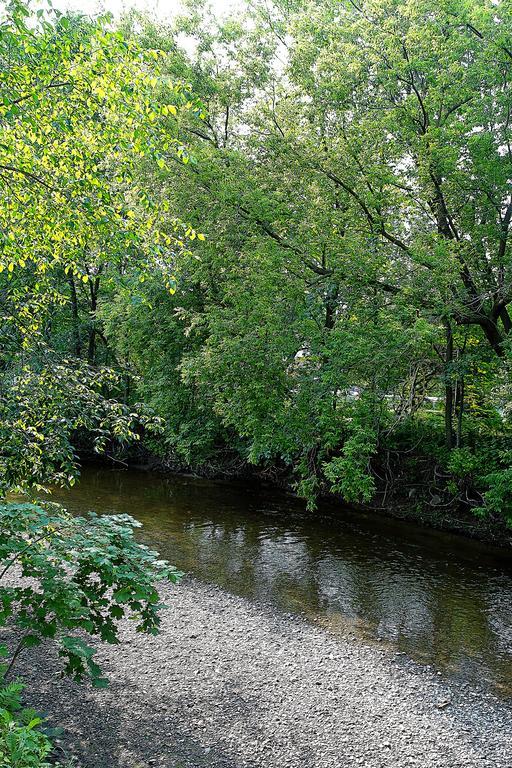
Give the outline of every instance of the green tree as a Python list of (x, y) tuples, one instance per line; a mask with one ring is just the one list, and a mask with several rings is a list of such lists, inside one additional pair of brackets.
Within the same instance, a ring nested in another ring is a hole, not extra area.
[[(188, 88), (165, 75), (164, 52), (140, 48), (114, 29), (108, 17), (91, 20), (43, 10), (33, 13), (28, 2), (14, 0), (2, 9), (0, 21), (0, 494), (37, 489), (52, 483), (72, 484), (79, 472), (74, 440), (77, 430), (91, 435), (97, 450), (103, 452), (111, 440), (124, 442), (138, 439), (144, 428), (158, 428), (158, 419), (119, 400), (123, 385), (117, 372), (95, 366), (95, 312), (101, 274), (132, 286), (133, 292), (150, 275), (157, 275), (167, 292), (174, 292), (176, 262), (196, 232), (173, 215), (167, 202), (156, 199), (133, 179), (142, 157), (162, 168), (170, 161), (188, 162), (189, 154), (179, 139), (178, 126), (182, 113), (202, 113)], [(106, 684), (80, 631), (116, 644), (118, 622), (127, 614), (136, 619), (139, 632), (157, 632), (159, 620), (158, 580), (178, 581), (180, 574), (132, 538), (136, 521), (126, 517), (80, 519), (68, 515), (53, 504), (0, 504), (0, 622), (18, 634), (15, 646), (0, 648), (7, 661), (0, 666), (1, 681), (10, 675), (21, 651), (51, 637), (58, 641), (66, 672), (80, 679), (86, 671), (97, 686)], [(1, 684), (0, 689), (0, 754), (3, 765), (44, 767), (51, 745), (39, 729), (40, 719), (20, 710), (20, 683)], [(89, 288), (87, 360), (71, 356), (58, 340), (55, 325), (71, 297), (73, 352), (80, 353), (81, 330), (76, 323), (78, 287)]]
[(391, 458), (419, 449), (431, 462), (427, 483), (447, 503), (482, 506), (490, 483), (489, 464), (505, 482), (510, 438), (507, 403), (510, 262), (509, 135), (510, 6), (481, 0), (465, 4), (381, 0), (362, 3), (252, 3), (248, 16), (218, 23), (207, 14), (205, 2), (188, 2), (189, 13), (169, 30), (143, 24), (145, 41), (165, 40), (176, 51), (181, 33), (193, 38), (192, 54), (178, 53), (172, 64), (204, 100), (206, 116), (199, 128), (187, 118), (181, 124), (196, 161), (186, 166), (142, 172), (182, 216), (186, 209), (208, 234), (181, 271), (179, 294), (156, 303), (153, 283), (146, 297), (153, 307), (148, 324), (162, 340), (172, 334), (172, 356), (166, 342), (144, 355), (145, 328), (130, 349), (135, 314), (122, 299), (112, 304), (107, 294), (100, 310), (114, 349), (141, 377), (141, 388), (171, 425), (178, 418), (162, 397), (167, 382), (166, 365), (181, 372), (171, 378), (183, 406), (179, 416), (182, 435), (192, 410), (215, 425), (215, 434), (257, 465), (290, 467), (309, 498), (325, 488), (367, 500), (402, 475), (403, 466), (391, 467)]
[[(195, 232), (171, 215), (167, 202), (156, 200), (132, 179), (141, 156), (161, 167), (170, 157), (188, 161), (188, 153), (178, 138), (179, 114), (200, 109), (185, 86), (171, 81), (161, 69), (165, 54), (156, 50), (142, 50), (111, 28), (108, 17), (93, 22), (40, 11), (35, 17), (23, 1), (9, 5), (0, 26), (0, 198), (0, 298), (2, 331), (0, 397), (0, 414), (2, 489), (30, 483), (67, 479), (76, 465), (69, 436), (77, 427), (98, 429), (100, 445), (108, 428), (122, 439), (135, 437), (135, 413), (100, 396), (109, 390), (116, 395), (116, 375), (82, 367), (79, 371), (64, 350), (50, 343), (54, 313), (67, 304), (70, 289), (72, 311), (76, 312), (77, 283), (89, 292), (87, 362), (94, 365), (96, 340), (95, 313), (100, 276), (108, 271), (108, 279), (129, 279), (134, 287), (149, 274), (157, 274), (169, 290), (173, 290), (176, 259)], [(165, 212), (166, 222), (160, 229), (154, 226), (159, 205)], [(73, 329), (75, 351), (82, 345), (75, 315)]]

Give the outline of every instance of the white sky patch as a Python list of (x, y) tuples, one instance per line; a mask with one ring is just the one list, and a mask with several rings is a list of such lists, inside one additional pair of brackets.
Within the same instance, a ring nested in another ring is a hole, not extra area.
[[(53, 6), (63, 11), (68, 10), (78, 11), (88, 15), (106, 11), (118, 16), (124, 11), (134, 8), (145, 11), (163, 20), (173, 16), (182, 9), (180, 0), (53, 0)], [(224, 15), (241, 6), (241, 0), (211, 0), (211, 4), (217, 14)]]

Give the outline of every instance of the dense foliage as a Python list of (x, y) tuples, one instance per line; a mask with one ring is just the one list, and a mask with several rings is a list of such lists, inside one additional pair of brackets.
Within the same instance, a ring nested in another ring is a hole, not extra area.
[[(379, 506), (428, 504), (446, 517), (463, 508), (509, 523), (512, 518), (510, 399), (511, 257), (508, 237), (511, 218), (511, 135), (512, 15), (508, 2), (399, 0), (251, 3), (245, 16), (219, 21), (209, 14), (207, 4), (192, 0), (185, 15), (166, 28), (132, 16), (123, 26), (140, 44), (177, 50), (170, 62), (172, 76), (189, 80), (206, 108), (200, 126), (187, 118), (181, 126), (195, 161), (180, 168), (152, 169), (142, 161), (138, 172), (176, 210), (200, 223), (207, 236), (181, 263), (176, 294), (169, 296), (156, 278), (147, 279), (141, 297), (104, 286), (94, 316), (107, 342), (100, 357), (115, 359), (122, 370), (138, 378), (130, 393), (152, 406), (165, 422), (164, 437), (148, 444), (170, 460), (201, 466), (252, 464), (265, 472), (285, 474), (312, 503), (320, 491)], [(81, 299), (82, 336), (88, 332), (90, 305)]]
[[(134, 439), (137, 423), (132, 409), (113, 402), (121, 388), (117, 373), (92, 369), (100, 330), (90, 327), (83, 363), (77, 311), (79, 285), (87, 293), (94, 312), (102, 273), (109, 267), (109, 281), (122, 280), (136, 286), (155, 273), (165, 289), (173, 291), (175, 259), (195, 232), (170, 213), (168, 201), (158, 200), (133, 179), (141, 157), (162, 168), (172, 160), (188, 161), (186, 149), (178, 139), (177, 121), (180, 112), (200, 112), (186, 87), (161, 72), (166, 55), (154, 49), (142, 49), (110, 27), (108, 18), (92, 21), (39, 11), (31, 16), (28, 5), (17, 0), (9, 5), (0, 26), (0, 303), (1, 310), (0, 387), (0, 490), (51, 480), (67, 481), (77, 468), (69, 435), (78, 428), (96, 432), (103, 446), (105, 434), (113, 433), (121, 440)], [(63, 330), (53, 325), (59, 307), (70, 307), (74, 358), (56, 340)]]
[(137, 631), (156, 634), (159, 623), (159, 600), (156, 584), (164, 578), (176, 583), (181, 575), (150, 550), (134, 541), (133, 528), (141, 525), (127, 515), (84, 518), (68, 515), (55, 505), (12, 504), (0, 505), (0, 581), (2, 579), (0, 624), (10, 623), (18, 629), (15, 645), (9, 655), (6, 646), (0, 644), (0, 655), (10, 657), (4, 673), (8, 678), (23, 648), (38, 646), (47, 638), (57, 640), (66, 673), (78, 680), (89, 674), (95, 687), (103, 687), (107, 682), (93, 659), (94, 651), (84, 640), (84, 635), (97, 636), (109, 643), (118, 643), (118, 621), (128, 614), (135, 620)]
[[(169, 203), (157, 201), (133, 179), (142, 157), (162, 169), (168, 161), (188, 162), (188, 152), (178, 138), (177, 121), (182, 112), (201, 114), (186, 85), (175, 83), (159, 69), (166, 54), (125, 40), (106, 17), (93, 20), (64, 16), (50, 7), (33, 12), (25, 0), (11, 0), (0, 13), (0, 498), (11, 492), (40, 491), (50, 483), (73, 484), (78, 473), (75, 438), (85, 433), (98, 452), (139, 439), (144, 432), (159, 430), (161, 420), (124, 396), (123, 373), (94, 363), (98, 329), (91, 326), (84, 360), (79, 345), (77, 284), (88, 291), (92, 304), (97, 299), (101, 274), (108, 263), (110, 283), (132, 284), (131, 296), (147, 277), (156, 274), (166, 291), (173, 292), (176, 259), (196, 233), (170, 213)], [(158, 582), (163, 579), (176, 583), (181, 575), (132, 537), (137, 522), (126, 516), (80, 519), (47, 502), (37, 504), (0, 504), (0, 626), (9, 628), (0, 655), (6, 659), (0, 666), (0, 763), (7, 768), (45, 768), (52, 748), (39, 717), (21, 706), (22, 683), (11, 678), (21, 651), (50, 639), (57, 641), (65, 672), (79, 680), (87, 673), (96, 687), (107, 684), (84, 637), (96, 636), (107, 642), (118, 643), (118, 622), (127, 615), (136, 620), (138, 631), (156, 633), (159, 622)], [(69, 350), (57, 340), (62, 331), (53, 320), (67, 304), (70, 291), (74, 346)]]
[(52, 751), (52, 745), (46, 734), (41, 731), (39, 727), (43, 721), (34, 711), (23, 707), (21, 697), (23, 686), (20, 682), (3, 683), (3, 675), (0, 679), (0, 755), (1, 765), (7, 768), (49, 768), (50, 764), (46, 759)]
[(512, 218), (510, 129), (511, 17), (509, 3), (474, 0), (462, 3), (400, 0), (250, 3), (244, 15), (218, 20), (202, 0), (188, 0), (185, 13), (162, 26), (132, 12), (116, 31), (108, 22), (41, 15), (36, 31), (14, 32), (6, 21), (2, 44), (12, 63), (3, 74), (2, 209), (4, 238), (1, 273), (4, 338), (1, 417), (3, 488), (52, 477), (62, 483), (75, 476), (77, 447), (94, 446), (117, 454), (135, 438), (171, 465), (234, 471), (249, 467), (286, 478), (311, 504), (324, 491), (374, 506), (429, 505), (447, 516), (462, 509), (507, 522), (512, 518), (509, 387), (511, 291), (509, 229)]
[[(509, 232), (512, 221), (512, 8), (508, 0), (252, 0), (236, 18), (216, 18), (205, 0), (186, 0), (184, 12), (163, 25), (132, 12), (116, 24), (108, 16), (91, 19), (11, 0), (0, 12), (0, 493), (40, 491), (51, 483), (72, 484), (79, 474), (78, 453), (91, 449), (121, 459), (135, 442), (167, 464), (213, 472), (254, 470), (293, 485), (312, 505), (322, 492), (376, 507), (429, 507), (447, 520), (462, 511), (488, 517), (498, 531), (512, 524), (511, 339), (512, 265)], [(134, 614), (141, 632), (158, 630), (157, 580), (180, 576), (133, 540), (134, 521), (128, 518), (73, 518), (50, 503), (0, 505), (0, 624), (10, 624), (15, 645), (1, 648), (0, 761), (19, 768), (45, 765), (51, 746), (34, 714), (21, 708), (20, 684), (9, 679), (21, 651), (48, 638), (57, 640), (67, 673), (105, 684), (83, 633), (116, 643), (118, 620)]]
[(42, 720), (35, 712), (22, 706), (23, 684), (15, 677), (17, 661), (24, 650), (51, 641), (56, 642), (65, 673), (80, 682), (86, 675), (95, 687), (105, 687), (108, 683), (94, 659), (95, 650), (85, 639), (96, 636), (109, 643), (118, 644), (118, 623), (127, 615), (135, 621), (137, 631), (155, 634), (158, 630), (161, 605), (157, 589), (158, 582), (164, 579), (176, 583), (182, 575), (149, 549), (135, 542), (132, 530), (138, 523), (127, 515), (86, 519), (66, 514), (56, 505), (0, 504), (0, 626), (9, 628), (8, 642), (0, 644), (0, 657), (4, 657), (4, 663), (0, 664), (0, 765), (11, 768), (44, 768), (49, 764), (45, 759), (53, 750)]

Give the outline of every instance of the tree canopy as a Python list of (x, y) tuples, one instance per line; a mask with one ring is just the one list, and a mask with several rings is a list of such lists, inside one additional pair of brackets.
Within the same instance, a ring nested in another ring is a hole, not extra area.
[[(110, 293), (98, 311), (116, 354), (141, 377), (138, 391), (166, 419), (166, 452), (200, 464), (221, 456), (226, 446), (265, 471), (289, 470), (308, 499), (329, 489), (349, 500), (384, 501), (393, 488), (451, 505), (508, 514), (508, 402), (510, 271), (510, 130), (511, 16), (508, 2), (363, 2), (298, 2), (252, 3), (245, 16), (218, 22), (201, 2), (188, 3), (188, 13), (168, 28), (138, 19), (140, 44), (176, 45), (172, 71), (190, 81), (206, 109), (201, 126), (185, 121), (182, 127), (195, 162), (179, 170), (157, 170), (152, 179), (179, 211), (200, 222), (207, 237), (183, 264), (176, 296), (164, 298), (156, 281), (145, 284), (152, 312)], [(179, 52), (184, 33), (190, 42)]]
[[(143, 437), (144, 446), (170, 464), (208, 471), (253, 465), (259, 472), (286, 477), (313, 504), (319, 493), (333, 492), (348, 500), (383, 506), (409, 500), (510, 518), (509, 422), (511, 157), (510, 130), (511, 11), (508, 2), (403, 0), (250, 3), (236, 18), (217, 19), (205, 1), (189, 0), (182, 15), (163, 25), (132, 11), (117, 27), (110, 20), (40, 14), (37, 23), (26, 24), (23, 4), (14, 4), (4, 21), (2, 156), (2, 265), (5, 390), (10, 393), (24, 364), (30, 370), (13, 403), (7, 394), (3, 433), (24, 440), (30, 405), (67, 415), (66, 436), (50, 461), (61, 480), (71, 475), (85, 435), (108, 448), (143, 434), (133, 414), (140, 413), (161, 432)], [(57, 372), (49, 404), (34, 397), (28, 384)], [(83, 408), (71, 370), (93, 395), (93, 409)], [(107, 436), (121, 413), (123, 418), (116, 440)]]
[(188, 151), (180, 140), (178, 126), (182, 114), (189, 111), (199, 118), (201, 108), (184, 83), (172, 81), (164, 72), (165, 53), (126, 41), (107, 16), (92, 20), (41, 10), (34, 14), (26, 3), (16, 0), (5, 9), (0, 28), (0, 279), (2, 392), (0, 402), (0, 486), (2, 490), (54, 480), (71, 481), (77, 466), (69, 435), (79, 428), (96, 431), (100, 446), (109, 432), (124, 440), (136, 437), (137, 414), (104, 394), (117, 389), (117, 372), (93, 369), (96, 329), (90, 329), (88, 354), (82, 363), (78, 329), (74, 328), (73, 360), (52, 333), (52, 320), (57, 309), (67, 307), (70, 291), (76, 320), (78, 286), (87, 291), (94, 306), (102, 272), (109, 266), (109, 281), (122, 280), (136, 287), (148, 274), (156, 274), (167, 290), (174, 291), (176, 259), (196, 233), (172, 214), (167, 201), (157, 198), (133, 176), (143, 158), (162, 168), (173, 161), (188, 162)]

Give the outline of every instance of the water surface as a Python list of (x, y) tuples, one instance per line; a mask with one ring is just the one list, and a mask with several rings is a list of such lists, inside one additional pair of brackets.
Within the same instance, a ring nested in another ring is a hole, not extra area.
[(432, 532), (408, 523), (326, 507), (314, 515), (306, 515), (302, 502), (273, 490), (180, 477), (164, 477), (143, 472), (85, 468), (79, 485), (69, 491), (57, 491), (53, 497), (75, 512), (130, 513), (144, 524), (140, 537), (181, 569), (237, 594), (269, 603), (284, 611), (300, 613), (338, 635), (359, 637), (366, 642), (381, 642), (441, 671), (485, 686), (506, 697), (512, 697), (512, 555), (454, 535)]

